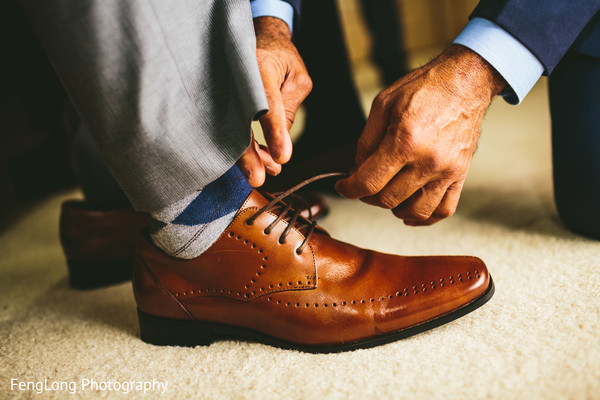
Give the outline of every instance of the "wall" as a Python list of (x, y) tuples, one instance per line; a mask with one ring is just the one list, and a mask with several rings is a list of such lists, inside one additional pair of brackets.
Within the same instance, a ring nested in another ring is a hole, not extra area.
[[(421, 50), (429, 48), (437, 48), (445, 46), (457, 35), (467, 22), (468, 16), (477, 4), (477, 0), (397, 0), (399, 16), (402, 22), (405, 48), (409, 51)], [(369, 56), (370, 40), (361, 14), (359, 0), (338, 0), (338, 4), (343, 20), (350, 56), (353, 61), (357, 61)]]

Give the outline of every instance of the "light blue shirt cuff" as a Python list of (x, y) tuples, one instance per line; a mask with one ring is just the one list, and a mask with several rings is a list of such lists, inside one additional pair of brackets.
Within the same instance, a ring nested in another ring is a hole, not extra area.
[(291, 32), (293, 32), (293, 28), (294, 8), (288, 3), (281, 0), (255, 0), (251, 2), (251, 9), (252, 17), (256, 18), (264, 16), (270, 16), (278, 18), (284, 21), (288, 26)]
[(477, 53), (493, 66), (502, 76), (510, 87), (505, 88), (501, 94), (509, 104), (519, 104), (528, 93), (543, 73), (544, 69), (541, 63), (525, 46), (510, 34), (496, 24), (484, 18), (473, 18), (453, 42), (469, 48)]

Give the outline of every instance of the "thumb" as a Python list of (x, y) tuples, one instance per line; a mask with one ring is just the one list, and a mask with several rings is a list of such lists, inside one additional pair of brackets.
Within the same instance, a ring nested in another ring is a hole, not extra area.
[(254, 136), (252, 132), (252, 139), (249, 146), (238, 161), (237, 164), (240, 169), (245, 176), (249, 184), (254, 187), (259, 187), (264, 183), (265, 177), (265, 167), (261, 158), (258, 143), (254, 140)]

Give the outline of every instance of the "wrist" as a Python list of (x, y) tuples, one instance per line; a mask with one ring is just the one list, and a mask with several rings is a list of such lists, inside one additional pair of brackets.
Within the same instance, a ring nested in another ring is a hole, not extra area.
[(255, 33), (258, 40), (263, 39), (271, 39), (291, 41), (291, 32), (286, 22), (279, 18), (270, 16), (264, 16), (253, 19)]
[(454, 83), (455, 88), (460, 92), (476, 96), (488, 103), (503, 90), (507, 83), (497, 70), (483, 58), (478, 54), (470, 49), (461, 45), (454, 44), (447, 48), (435, 61), (441, 66), (445, 80), (449, 83)]

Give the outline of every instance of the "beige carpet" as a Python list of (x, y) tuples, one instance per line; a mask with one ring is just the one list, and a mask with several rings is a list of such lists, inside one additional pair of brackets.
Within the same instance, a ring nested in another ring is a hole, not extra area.
[[(415, 255), (434, 254), (473, 254), (484, 258), (496, 282), (496, 295), (486, 306), (452, 323), (417, 336), (377, 348), (333, 355), (314, 355), (281, 350), (257, 344), (226, 342), (195, 348), (157, 347), (140, 342), (133, 298), (129, 284), (93, 291), (69, 290), (64, 262), (56, 233), (60, 201), (78, 194), (70, 192), (51, 197), (37, 204), (0, 234), (0, 398), (52, 398), (311, 399), (374, 399), (391, 398), (424, 399), (600, 399), (600, 243), (568, 233), (559, 221), (552, 201), (549, 130), (545, 82), (539, 84), (521, 107), (514, 108), (496, 100), (486, 119), (481, 144), (475, 158), (457, 215), (431, 228), (408, 228), (384, 210), (337, 198), (330, 199), (334, 211), (321, 223), (336, 237), (385, 252)], [(48, 386), (74, 384), (77, 395), (72, 397), (68, 391), (21, 391), (11, 384), (46, 381)], [(123, 394), (125, 382), (153, 381), (168, 383), (164, 395), (157, 387), (145, 394), (136, 390)], [(81, 387), (92, 379), (99, 383), (120, 382), (121, 391)]]

